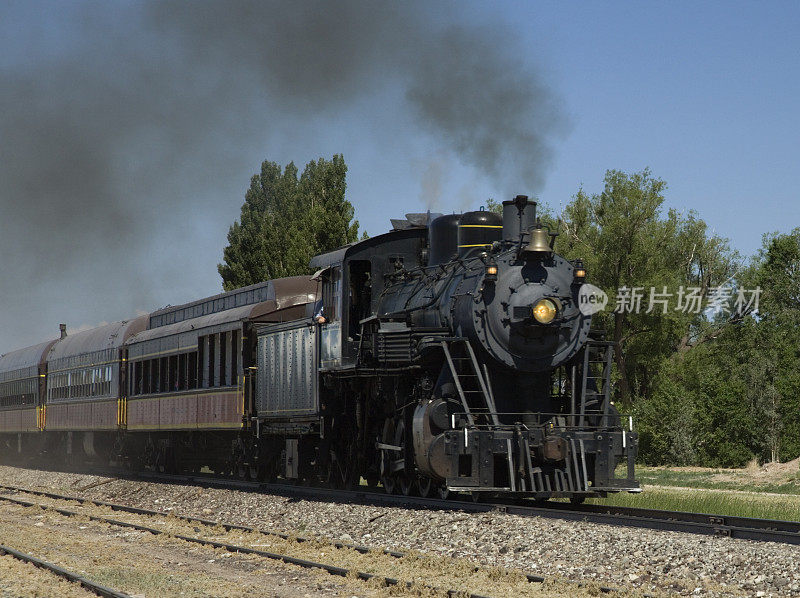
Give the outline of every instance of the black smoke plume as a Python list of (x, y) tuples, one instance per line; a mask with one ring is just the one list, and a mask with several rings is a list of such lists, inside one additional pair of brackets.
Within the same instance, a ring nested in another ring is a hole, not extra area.
[(269, 138), (274, 128), (313, 117), (323, 126), (354, 103), (394, 94), (419, 128), (465, 164), (497, 181), (503, 193), (516, 184), (531, 192), (540, 188), (551, 159), (552, 140), (564, 129), (558, 100), (530, 63), (521, 59), (513, 36), (506, 26), (473, 25), (458, 18), (458, 3), (448, 5), (453, 14), (434, 13), (424, 3), (219, 1), (155, 1), (138, 4), (3, 3), (0, 7), (0, 281), (0, 352), (56, 335), (58, 320), (72, 317), (74, 325), (118, 318), (158, 307), (153, 288), (187, 285), (193, 251), (198, 221), (219, 218), (225, 227), (237, 214), (240, 195), (222, 205), (209, 199), (217, 191), (246, 188), (246, 180), (230, 180), (269, 156), (251, 154), (251, 148)]

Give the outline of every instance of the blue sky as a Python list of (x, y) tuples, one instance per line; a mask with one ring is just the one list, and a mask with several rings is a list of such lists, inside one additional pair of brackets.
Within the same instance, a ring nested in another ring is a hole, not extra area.
[(797, 44), (800, 9), (798, 3), (762, 3), (746, 2), (702, 3), (676, 2), (657, 7), (653, 4), (575, 6), (546, 17), (552, 28), (543, 42), (574, 123), (572, 132), (559, 148), (558, 159), (541, 197), (551, 202), (582, 182), (590, 190), (597, 189), (604, 169), (638, 170), (646, 166), (669, 183), (668, 204), (680, 209), (693, 209), (745, 255), (758, 249), (764, 231), (788, 231), (800, 224), (800, 198), (793, 179), (800, 163), (797, 144), (800, 137), (800, 118), (797, 109), (800, 92), (800, 57)]
[[(758, 250), (763, 232), (788, 231), (800, 224), (800, 192), (793, 182), (800, 168), (800, 49), (796, 41), (800, 25), (800, 4), (787, 2), (654, 3), (555, 3), (503, 2), (495, 4), (471, 3), (466, 13), (470, 20), (497, 19), (508, 23), (521, 39), (525, 60), (541, 66), (562, 100), (569, 120), (567, 133), (554, 144), (554, 158), (543, 189), (532, 190), (510, 181), (505, 189), (458, 162), (458, 158), (439, 150), (423, 135), (411, 135), (397, 148), (383, 146), (392, 134), (357, 125), (357, 115), (350, 115), (316, 141), (322, 155), (343, 150), (350, 166), (349, 196), (363, 225), (373, 234), (384, 230), (388, 205), (410, 210), (425, 210), (412, 158), (421, 166), (438, 159), (443, 165), (444, 190), (435, 207), (444, 212), (477, 205), (484, 196), (499, 198), (518, 192), (532, 193), (555, 208), (568, 201), (580, 186), (590, 192), (599, 192), (606, 169), (637, 171), (649, 166), (654, 175), (668, 181), (667, 205), (684, 211), (693, 209), (745, 256)], [(301, 162), (315, 154), (300, 150), (285, 157)], [(469, 198), (460, 197), (466, 186)]]
[[(391, 217), (429, 208), (444, 212), (477, 208), (488, 197), (503, 199), (518, 193), (534, 195), (557, 210), (582, 186), (589, 193), (600, 191), (607, 168), (635, 172), (646, 167), (668, 183), (667, 207), (695, 211), (745, 256), (758, 250), (763, 232), (788, 231), (800, 225), (800, 195), (797, 190), (800, 82), (800, 3), (764, 2), (593, 3), (565, 2), (451, 2), (428, 5), (424, 16), (433, 27), (488, 27), (490, 38), (524, 69), (534, 71), (558, 103), (564, 121), (548, 136), (551, 155), (541, 187), (533, 189), (523, 175), (491, 176), (443, 142), (439, 131), (422, 123), (406, 106), (404, 73), (392, 78), (367, 69), (354, 83), (360, 89), (344, 102), (320, 102), (300, 115), (287, 102), (274, 103), (260, 91), (230, 103), (231, 108), (191, 122), (190, 131), (173, 132), (168, 109), (157, 124), (110, 145), (126, 204), (136, 204), (138, 216), (154, 226), (130, 237), (97, 234), (108, 222), (71, 223), (70, 236), (77, 253), (66, 265), (37, 276), (39, 262), (29, 269), (23, 249), (18, 256), (7, 248), (1, 275), (0, 352), (52, 337), (63, 320), (73, 329), (122, 318), (219, 292), (221, 282), (216, 271), (229, 225), (238, 215), (248, 181), (264, 159), (301, 166), (311, 159), (343, 152), (349, 167), (348, 196), (364, 229), (373, 235), (386, 231)], [(103, 68), (113, 73), (126, 57), (114, 55), (118, 37), (135, 36), (156, 69), (161, 55), (146, 53), (150, 32), (136, 29), (137, 2), (71, 5), (16, 3), (0, 6), (0, 78), (3, 90), (14, 90), (19, 81), (8, 75), (31, 64), (55, 63), (72, 48), (87, 44), (87, 30), (98, 55), (109, 54)], [(0, 179), (0, 213), (6, 233), (17, 226), (12, 207), (28, 200)], [(186, 150), (160, 155), (158, 139), (184, 139)], [(71, 148), (42, 130), (34, 131), (68, 158)], [(79, 181), (65, 189), (63, 200), (67, 206), (82, 193)], [(21, 150), (5, 140), (3, 157), (19, 157)], [(95, 95), (125, 93), (111, 84), (99, 86)], [(146, 91), (156, 107), (162, 90), (156, 85)], [(83, 84), (79, 64), (66, 86)], [(208, 130), (201, 148), (192, 135)], [(25, 233), (48, 239), (47, 229)], [(125, 215), (111, 226), (125, 229)], [(349, 35), (347, 21), (336, 35)], [(102, 124), (102, 102), (95, 109)], [(118, 246), (106, 253), (103, 242)], [(170, 211), (172, 197), (182, 200)]]
[[(553, 207), (568, 200), (581, 184), (588, 192), (600, 191), (605, 170), (613, 168), (631, 172), (649, 166), (654, 174), (668, 182), (667, 205), (683, 210), (693, 209), (744, 254), (752, 254), (761, 245), (761, 234), (770, 231), (787, 231), (800, 225), (800, 193), (793, 181), (800, 167), (800, 49), (796, 38), (800, 29), (800, 4), (787, 2), (656, 3), (508, 3), (491, 12), (516, 25), (527, 51), (526, 58), (543, 65), (563, 99), (572, 124), (569, 132), (556, 146), (553, 166), (538, 196)], [(469, 16), (480, 19), (483, 5), (476, 5)], [(483, 193), (498, 193), (488, 184)]]

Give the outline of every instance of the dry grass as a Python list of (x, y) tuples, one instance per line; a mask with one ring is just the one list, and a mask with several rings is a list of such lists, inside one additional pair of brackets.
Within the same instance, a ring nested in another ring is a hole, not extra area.
[(95, 594), (86, 590), (79, 585), (68, 581), (44, 570), (18, 560), (10, 556), (0, 556), (0, 596), (16, 597), (21, 598), (34, 597), (57, 596), (65, 598), (85, 598), (94, 597)]
[[(90, 521), (85, 518), (71, 518), (38, 508), (25, 508), (5, 503), (0, 505), (0, 533), (7, 544), (38, 556), (72, 571), (80, 572), (95, 581), (133, 595), (196, 598), (218, 596), (237, 598), (279, 594), (291, 598), (300, 598), (308, 594), (335, 596), (341, 591), (352, 592), (352, 585), (345, 580), (321, 580), (319, 576), (275, 562), (268, 569), (257, 559), (236, 555), (225, 556), (224, 551), (188, 546), (185, 542), (166, 536), (157, 536)], [(60, 592), (35, 593), (37, 587), (24, 583), (21, 591), (10, 596), (60, 596)]]
[(656, 467), (636, 466), (636, 477), (646, 486), (672, 486), (713, 489), (800, 495), (800, 458), (786, 463), (769, 463), (761, 465), (754, 461), (744, 468), (738, 469), (703, 468), (697, 467)]
[(790, 462), (760, 465), (754, 462), (741, 469), (719, 469), (692, 467), (637, 467), (636, 477), (642, 482), (643, 490), (641, 494), (616, 494), (593, 502), (622, 506), (680, 511), (686, 511), (735, 516), (800, 521), (800, 473), (798, 469), (799, 459)]
[[(377, 582), (368, 583), (348, 581), (370, 589), (373, 595), (404, 595), (423, 596), (439, 594), (430, 588), (453, 589), (459, 591), (494, 596), (599, 596), (599, 588), (591, 585), (582, 587), (564, 580), (552, 579), (547, 584), (529, 583), (521, 571), (477, 566), (468, 560), (411, 553), (401, 560), (374, 550), (365, 555), (349, 548), (337, 548), (328, 542), (315, 540), (301, 542), (255, 532), (227, 532), (221, 526), (211, 527), (187, 523), (175, 517), (151, 517), (111, 511), (105, 508), (37, 497), (34, 502), (68, 508), (83, 513), (136, 523), (162, 530), (170, 535), (185, 535), (287, 555), (378, 575), (413, 582), (413, 587), (380, 588)], [(195, 595), (205, 595), (209, 580), (198, 579), (201, 573), (193, 567), (173, 568), (167, 576), (162, 569), (151, 569), (146, 563), (131, 568), (113, 563), (93, 568), (94, 579), (115, 587), (132, 588), (138, 593), (163, 596), (175, 595), (190, 582), (199, 592)], [(171, 552), (178, 548), (171, 543), (180, 542), (169, 537), (126, 531), (119, 533), (130, 538), (130, 542), (136, 546), (170, 545)], [(275, 562), (256, 556), (243, 556), (213, 550), (217, 554), (207, 562), (228, 562), (239, 561), (249, 563), (245, 569), (273, 566)], [(70, 525), (75, 521), (46, 510), (47, 517)], [(184, 550), (210, 552), (207, 548), (182, 543)], [(248, 583), (240, 583), (237, 595), (246, 595)], [(127, 561), (137, 563), (143, 555), (139, 554)], [(104, 524), (86, 523), (85, 527), (98, 528)], [(325, 573), (313, 573), (321, 578), (332, 578)]]

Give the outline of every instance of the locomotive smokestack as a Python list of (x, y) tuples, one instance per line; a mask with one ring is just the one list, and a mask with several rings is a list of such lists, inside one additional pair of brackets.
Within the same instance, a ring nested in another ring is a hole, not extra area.
[(503, 239), (506, 241), (519, 242), (522, 236), (535, 225), (536, 219), (536, 203), (529, 200), (527, 196), (523, 195), (518, 195), (512, 200), (503, 201)]
[(61, 323), (63, 324), (59, 324), (60, 332), (60, 338), (63, 339), (67, 337), (66, 324)]

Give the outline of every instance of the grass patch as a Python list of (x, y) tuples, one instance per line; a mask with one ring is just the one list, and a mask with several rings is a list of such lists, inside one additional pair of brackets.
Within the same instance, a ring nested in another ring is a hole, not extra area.
[[(129, 592), (143, 593), (145, 595), (159, 595), (163, 596), (176, 594), (185, 588), (185, 581), (178, 576), (166, 575), (162, 572), (154, 572), (146, 571), (141, 567), (118, 566), (120, 567), (101, 567), (88, 573), (87, 577), (98, 583), (117, 589), (123, 588)], [(186, 596), (193, 596), (192, 592)]]
[(729, 490), (742, 490), (752, 492), (765, 492), (800, 496), (800, 472), (777, 479), (759, 479), (746, 469), (739, 470), (721, 469), (695, 470), (687, 469), (636, 466), (636, 477), (645, 487), (654, 485), (659, 486), (678, 486), (691, 488)]
[(716, 490), (665, 488), (647, 488), (640, 494), (621, 493), (610, 495), (604, 499), (591, 499), (587, 502), (617, 506), (706, 513), (712, 514), (796, 521), (800, 521), (800, 496), (792, 495), (757, 495), (740, 492), (728, 492)]

